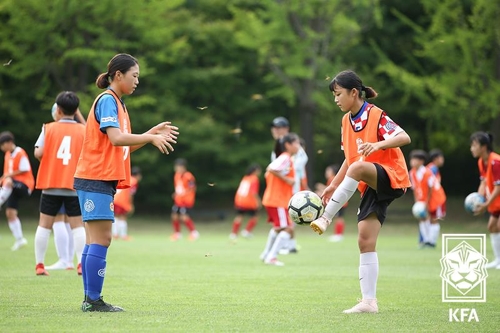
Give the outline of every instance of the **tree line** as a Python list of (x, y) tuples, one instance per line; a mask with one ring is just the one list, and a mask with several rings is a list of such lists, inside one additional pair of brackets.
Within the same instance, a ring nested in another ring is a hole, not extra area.
[(142, 168), (144, 176), (137, 200), (148, 207), (160, 209), (171, 204), (173, 158), (185, 157), (198, 182), (198, 197), (201, 202), (229, 202), (248, 164), (256, 162), (266, 167), (273, 144), (269, 131), (270, 121), (277, 116), (289, 117), (292, 129), (304, 138), (309, 158), (308, 171), (310, 184), (323, 180), (323, 170), (329, 164), (342, 162), (343, 155), (340, 146), (340, 111), (335, 105), (327, 83), (342, 69), (354, 69), (363, 79), (365, 85), (374, 87), (379, 93), (376, 103), (410, 134), (413, 143), (404, 150), (442, 148), (447, 161), (443, 171), (443, 185), (451, 195), (471, 192), (477, 185), (477, 169), (469, 151), (469, 135), (476, 130), (492, 131), (500, 139), (500, 26), (496, 22), (500, 14), (500, 2), (485, 0), (385, 0), (260, 0), (156, 0), (142, 1), (86, 0), (0, 0), (0, 99), (0, 129), (13, 131), (18, 144), (30, 151), (44, 122), (51, 121), (50, 110), (58, 91), (69, 90), (77, 92), (81, 100), (81, 110), (86, 115), (97, 92), (94, 82), (99, 73), (105, 71), (107, 62), (117, 52), (127, 52), (139, 59), (141, 69), (140, 84), (134, 95), (125, 98), (135, 133), (145, 131), (158, 122), (168, 120), (179, 126), (181, 133), (173, 155), (158, 155), (151, 146), (133, 154), (132, 163)]

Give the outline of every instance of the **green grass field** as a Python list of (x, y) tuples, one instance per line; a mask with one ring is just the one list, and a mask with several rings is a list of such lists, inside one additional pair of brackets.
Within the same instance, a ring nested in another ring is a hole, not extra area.
[[(114, 241), (110, 249), (103, 293), (105, 300), (125, 308), (123, 313), (81, 313), (82, 283), (75, 271), (55, 271), (48, 277), (35, 276), (33, 242), (36, 220), (25, 220), (23, 226), (29, 245), (18, 252), (10, 252), (13, 239), (3, 216), (0, 228), (0, 332), (299, 332), (500, 332), (500, 271), (489, 271), (486, 303), (441, 303), (440, 249), (417, 250), (417, 226), (408, 213), (407, 200), (393, 208), (379, 238), (378, 249), (380, 264), (378, 290), (379, 314), (343, 315), (342, 310), (352, 307), (360, 296), (358, 277), (359, 254), (356, 241), (355, 202), (349, 207), (347, 219), (347, 238), (341, 243), (330, 243), (325, 236), (318, 236), (306, 227), (297, 227), (297, 238), (301, 248), (299, 255), (280, 256), (285, 267), (266, 266), (257, 259), (264, 245), (269, 228), (261, 218), (254, 238), (250, 240), (241, 239), (235, 245), (228, 241), (231, 221), (198, 222), (201, 239), (192, 243), (185, 238), (175, 244), (169, 241), (171, 225), (158, 219), (136, 216), (129, 221), (132, 242)], [(458, 203), (449, 207), (449, 217), (442, 225), (443, 233), (486, 233), (485, 218), (473, 218), (464, 214)], [(449, 322), (449, 308), (475, 308), (480, 322)], [(46, 263), (51, 265), (56, 259), (52, 239)], [(491, 250), (488, 237), (488, 256), (491, 260)]]

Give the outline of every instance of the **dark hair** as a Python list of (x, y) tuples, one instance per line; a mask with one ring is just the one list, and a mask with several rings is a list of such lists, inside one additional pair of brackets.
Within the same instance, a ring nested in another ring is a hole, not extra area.
[(250, 175), (256, 171), (256, 170), (260, 170), (261, 168), (259, 164), (255, 163), (251, 164), (247, 169), (245, 175)]
[(425, 163), (428, 157), (428, 155), (424, 150), (416, 149), (417, 150), (412, 150), (410, 153), (410, 159), (418, 159), (424, 161), (424, 163)]
[(287, 134), (281, 138), (276, 140), (275, 148), (274, 151), (277, 158), (281, 154), (286, 151), (285, 150), (285, 143), (291, 143), (300, 140), (298, 135), (295, 133), (289, 133)]
[(112, 80), (113, 80), (115, 75), (118, 70), (124, 75), (130, 68), (134, 66), (138, 63), (137, 59), (132, 56), (128, 54), (123, 54), (118, 54), (113, 57), (109, 62), (107, 66), (107, 72), (102, 73), (98, 76), (96, 80), (96, 84), (98, 88), (103, 89), (107, 88)]
[(73, 92), (69, 91), (65, 91), (60, 93), (59, 93), (56, 98), (56, 103), (61, 109), (64, 115), (71, 116), (75, 114), (79, 106), (79, 99), (77, 95)]
[(0, 133), (0, 145), (7, 142), (14, 142), (14, 136), (11, 132), (7, 131), (5, 131)]
[(136, 176), (136, 175), (140, 175), (141, 174), (141, 170), (140, 167), (136, 166), (135, 166), (131, 168), (131, 175)]
[(327, 168), (332, 170), (333, 172), (333, 173), (337, 174), (338, 173), (340, 169), (340, 165), (338, 164), (333, 164), (328, 166), (327, 167)]
[(336, 86), (350, 90), (354, 89), (358, 89), (358, 95), (361, 99), (363, 97), (362, 93), (365, 92), (365, 98), (368, 99), (372, 98), (376, 98), (378, 94), (373, 88), (363, 85), (361, 80), (359, 76), (355, 72), (351, 70), (346, 70), (337, 74), (330, 83), (329, 86), (330, 91), (334, 91)]
[(289, 121), (284, 117), (275, 117), (271, 123), (271, 127), (283, 128), (284, 127), (289, 127)]
[(476, 141), (482, 146), (486, 146), (489, 153), (493, 151), (493, 135), (490, 133), (479, 131), (474, 133), (473, 133), (470, 138), (470, 142)]
[(432, 161), (437, 158), (441, 156), (444, 156), (442, 151), (439, 149), (432, 149), (429, 153), (429, 159)]
[(181, 158), (177, 158), (174, 162), (174, 165), (178, 166), (182, 166), (187, 167), (187, 163), (186, 159)]

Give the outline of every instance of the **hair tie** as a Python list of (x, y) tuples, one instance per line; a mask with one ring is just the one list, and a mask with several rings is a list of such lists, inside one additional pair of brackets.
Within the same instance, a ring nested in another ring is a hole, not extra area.
[(366, 87), (363, 85), (361, 85), (361, 89), (362, 91), (366, 91)]

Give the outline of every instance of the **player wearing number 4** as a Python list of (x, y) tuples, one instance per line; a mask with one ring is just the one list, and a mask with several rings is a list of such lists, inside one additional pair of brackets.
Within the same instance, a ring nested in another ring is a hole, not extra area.
[[(78, 261), (78, 273), (81, 274), (81, 257), (86, 237), (77, 195), (73, 188), (74, 175), (85, 135), (85, 126), (76, 122), (74, 118), (79, 106), (79, 99), (75, 93), (67, 91), (59, 94), (56, 99), (57, 109), (56, 121), (44, 125), (35, 146), (34, 156), (40, 161), (36, 184), (36, 188), (42, 190), (40, 202), (40, 217), (35, 236), (35, 245), (36, 275), (49, 275), (44, 266), (44, 262), (50, 235), (56, 216), (63, 204), (71, 227), (75, 251)], [(61, 262), (63, 268), (69, 267), (73, 263), (67, 262)]]
[(395, 199), (402, 196), (411, 185), (404, 156), (399, 147), (410, 143), (410, 138), (405, 131), (393, 122), (384, 111), (372, 104), (367, 103), (363, 98), (374, 98), (378, 94), (370, 87), (365, 87), (357, 74), (352, 71), (342, 71), (332, 80), (329, 87), (335, 97), (335, 102), (344, 114), (342, 121), (342, 140), (341, 147), (344, 151), (345, 159), (339, 171), (331, 183), (322, 194), (323, 202), (326, 206), (323, 216), (311, 223), (311, 228), (321, 235), (327, 228), (336, 214), (358, 189), (362, 196), (358, 212), (358, 244), (360, 252), (359, 280), (363, 299), (352, 308), (344, 311), (344, 313), (378, 313), (376, 289), (379, 267), (376, 245), (379, 232), (386, 217), (387, 206)]
[(160, 123), (143, 134), (132, 134), (128, 111), (122, 99), (123, 96), (132, 94), (139, 83), (139, 64), (135, 58), (127, 54), (117, 54), (109, 62), (105, 73), (100, 74), (96, 81), (97, 88), (107, 89), (97, 97), (92, 106), (88, 116), (84, 141), (75, 175), (74, 186), (77, 191), (87, 237), (82, 257), (82, 272), (84, 291), (84, 300), (81, 307), (82, 311), (118, 312), (124, 309), (104, 302), (101, 295), (106, 269), (106, 256), (112, 237), (112, 224), (114, 220), (113, 198), (117, 188), (121, 189), (130, 187), (131, 168), (130, 163), (130, 153), (150, 143), (166, 154), (173, 149), (171, 143), (175, 143), (178, 133), (176, 127), (167, 122)]

